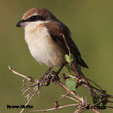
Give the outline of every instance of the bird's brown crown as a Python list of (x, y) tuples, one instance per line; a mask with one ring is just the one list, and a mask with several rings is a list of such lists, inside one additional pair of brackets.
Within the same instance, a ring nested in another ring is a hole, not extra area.
[(24, 14), (22, 18), (24, 20), (26, 20), (31, 17), (35, 15), (35, 16), (38, 15), (42, 16), (45, 20), (47, 20), (56, 19), (56, 18), (51, 12), (46, 9), (42, 8), (32, 8), (28, 10), (27, 10)]

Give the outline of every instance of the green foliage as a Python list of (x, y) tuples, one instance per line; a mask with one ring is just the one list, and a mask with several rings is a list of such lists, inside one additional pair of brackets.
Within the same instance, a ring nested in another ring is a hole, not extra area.
[(67, 70), (71, 73), (71, 64), (69, 63), (67, 64), (66, 65)]
[(79, 75), (81, 75), (81, 66), (78, 65), (77, 68)]
[(76, 89), (75, 90), (76, 84), (76, 79), (74, 78), (75, 79), (71, 78), (67, 78), (69, 79), (66, 79), (66, 85), (70, 90), (75, 91)]
[[(103, 106), (105, 106), (107, 104), (108, 100), (104, 98), (106, 97), (105, 96), (101, 96), (100, 98), (102, 102), (101, 104)], [(103, 100), (104, 101), (102, 101), (102, 100)]]
[(95, 105), (98, 101), (99, 103), (99, 96), (95, 95), (94, 97), (93, 95), (93, 102)]
[(67, 62), (66, 66), (69, 72), (71, 73), (71, 63), (74, 59), (74, 58), (73, 54), (68, 55), (67, 53), (65, 56), (66, 63)]
[[(108, 102), (107, 99), (106, 100), (104, 96), (99, 96), (97, 95), (93, 97), (93, 103), (101, 106), (105, 106), (107, 103)], [(99, 103), (99, 104), (96, 103), (100, 102)]]
[[(66, 85), (70, 90), (75, 91), (76, 89), (75, 90), (76, 84), (76, 79), (74, 78), (75, 79), (71, 78), (67, 78), (69, 79), (66, 79)], [(70, 55), (66, 54), (65, 57), (66, 62), (67, 62), (66, 66), (69, 72), (71, 73), (71, 63), (74, 59), (74, 57), (71, 53)]]
[(70, 55), (66, 54), (65, 57), (66, 62), (67, 60), (67, 63), (71, 63), (74, 59), (73, 53), (72, 55), (70, 52)]

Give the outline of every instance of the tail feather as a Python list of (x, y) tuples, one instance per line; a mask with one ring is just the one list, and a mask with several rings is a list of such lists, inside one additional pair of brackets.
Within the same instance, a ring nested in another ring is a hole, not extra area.
[(77, 59), (77, 63), (83, 67), (86, 68), (88, 68), (87, 64), (85, 62), (81, 57), (78, 61)]
[(79, 72), (81, 72), (81, 69), (78, 68), (78, 64), (79, 65), (85, 68), (88, 68), (87, 64), (86, 64), (82, 58), (79, 59), (81, 60), (77, 60), (77, 59), (73, 61), (72, 62), (71, 67), (72, 71), (74, 71), (79, 77)]

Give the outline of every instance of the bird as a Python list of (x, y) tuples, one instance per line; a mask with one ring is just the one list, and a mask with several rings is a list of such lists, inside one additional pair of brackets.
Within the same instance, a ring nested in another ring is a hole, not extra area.
[(37, 62), (45, 64), (50, 67), (60, 67), (66, 63), (65, 56), (67, 54), (69, 54), (69, 51), (74, 57), (74, 59), (73, 64), (77, 66), (81, 66), (85, 68), (88, 68), (87, 64), (85, 62), (82, 58), (80, 53), (76, 45), (72, 39), (70, 30), (69, 29), (66, 25), (54, 16), (48, 9), (42, 8), (31, 8), (26, 11), (20, 20), (16, 25), (18, 27), (23, 27), (24, 29), (24, 37), (29, 49), (31, 54), (33, 57)]

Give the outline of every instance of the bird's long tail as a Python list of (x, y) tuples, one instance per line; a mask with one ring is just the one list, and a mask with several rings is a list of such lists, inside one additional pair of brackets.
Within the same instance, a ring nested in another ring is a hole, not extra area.
[(77, 60), (77, 63), (83, 67), (86, 68), (88, 68), (87, 64), (85, 62), (80, 56)]

